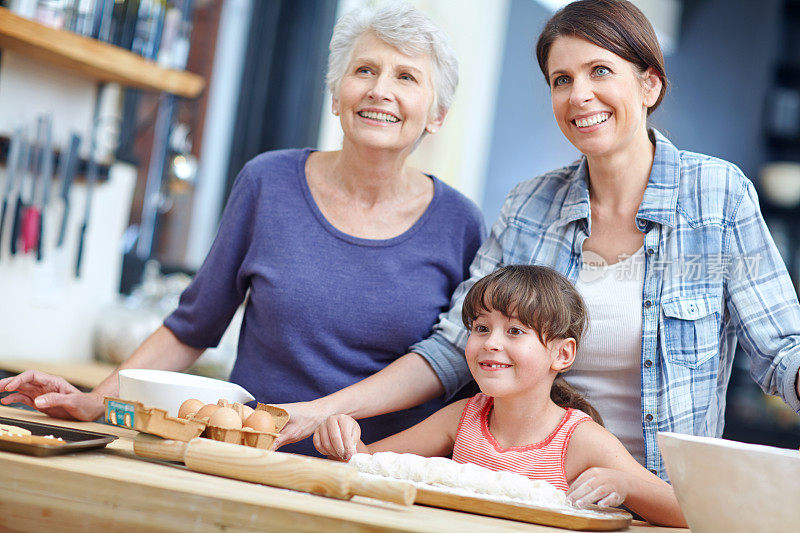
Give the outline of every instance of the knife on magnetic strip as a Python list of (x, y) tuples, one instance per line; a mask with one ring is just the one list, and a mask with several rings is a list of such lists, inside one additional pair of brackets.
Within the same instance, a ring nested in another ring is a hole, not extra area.
[(20, 163), (24, 132), (22, 127), (17, 127), (13, 132), (6, 161), (6, 167), (5, 184), (2, 205), (0, 212), (0, 244), (2, 241), (2, 237), (4, 230), (9, 198), (10, 198), (19, 174), (19, 167)]
[(39, 220), (37, 228), (38, 234), (35, 239), (36, 249), (36, 257), (37, 261), (41, 261), (43, 256), (42, 253), (46, 207), (49, 202), (53, 178), (54, 154), (52, 142), (52, 116), (48, 114), (45, 117), (46, 132), (45, 143), (42, 156), (41, 179), (43, 182), (43, 190), (38, 214)]
[(23, 140), (21, 146), (19, 157), (19, 163), (17, 167), (18, 178), (15, 180), (19, 182), (16, 201), (12, 215), (12, 222), (11, 233), (9, 241), (9, 248), (11, 255), (15, 255), (17, 251), (18, 238), (21, 232), (23, 211), (26, 207), (23, 198), (24, 174), (29, 171), (31, 159), (31, 153), (33, 149), (23, 133)]
[(63, 209), (56, 247), (60, 248), (64, 245), (65, 233), (70, 211), (70, 192), (71, 186), (77, 171), (79, 160), (79, 149), (81, 142), (81, 137), (73, 133), (71, 137), (68, 149), (61, 154), (59, 169), (59, 179), (61, 186), (59, 195), (62, 199), (63, 203)]
[(91, 127), (89, 137), (89, 150), (87, 164), (87, 169), (85, 174), (86, 186), (86, 196), (83, 219), (79, 233), (77, 247), (75, 267), (75, 277), (80, 278), (82, 260), (84, 251), (86, 234), (91, 214), (91, 210), (94, 187), (97, 180), (98, 169), (97, 156), (97, 142), (102, 96), (104, 89), (107, 85), (106, 81), (98, 84)]
[(42, 114), (37, 121), (37, 130), (36, 153), (33, 164), (29, 202), (23, 214), (23, 223), (21, 231), (23, 250), (26, 254), (36, 249), (38, 255), (41, 230), (41, 219), (42, 205), (39, 199), (44, 197), (38, 194), (39, 182), (47, 180), (45, 159), (47, 154), (51, 149), (51, 116)]
[(189, 469), (199, 472), (342, 499), (348, 499), (356, 495), (407, 505), (413, 504), (416, 496), (416, 487), (409, 482), (383, 479), (368, 479), (358, 473), (356, 469), (346, 464), (324, 459), (266, 450), (202, 438), (196, 438), (186, 442), (165, 439), (140, 432), (134, 440), (134, 453), (139, 456), (164, 460), (183, 461)]

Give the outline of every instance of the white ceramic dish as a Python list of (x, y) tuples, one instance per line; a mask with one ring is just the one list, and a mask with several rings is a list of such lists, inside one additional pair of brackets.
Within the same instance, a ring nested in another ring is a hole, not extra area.
[(774, 162), (766, 165), (762, 168), (760, 176), (760, 183), (761, 189), (767, 198), (774, 204), (787, 208), (792, 208), (796, 206), (800, 203), (800, 163), (794, 162)]
[(119, 398), (127, 400), (138, 401), (149, 407), (154, 407), (165, 409), (171, 416), (177, 416), (179, 407), (186, 399), (193, 398), (199, 399), (205, 403), (215, 403), (220, 399), (225, 399), (231, 402), (248, 402), (255, 399), (250, 393), (240, 386), (229, 382), (177, 372), (145, 369), (126, 369), (119, 372)]
[(783, 449), (705, 437), (699, 437), (665, 432), (658, 434), (658, 441), (667, 471), (684, 514), (693, 533), (739, 533), (800, 531), (800, 452), (796, 449)]

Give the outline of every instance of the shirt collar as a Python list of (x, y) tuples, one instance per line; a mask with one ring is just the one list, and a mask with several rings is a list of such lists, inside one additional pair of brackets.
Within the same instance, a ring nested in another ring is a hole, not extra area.
[(579, 163), (573, 175), (574, 179), (570, 180), (567, 192), (566, 192), (559, 219), (561, 223), (567, 224), (576, 220), (585, 219), (590, 219), (589, 191), (588, 190), (588, 165), (585, 155), (579, 161)]
[[(654, 160), (646, 189), (637, 214), (637, 220), (646, 220), (674, 227), (676, 212), (680, 171), (680, 154), (676, 147), (658, 131), (652, 128), (648, 131), (655, 142)], [(559, 219), (561, 223), (565, 224), (582, 219), (590, 219), (590, 212), (588, 182), (588, 164), (584, 155), (579, 162), (566, 194)]]
[(671, 227), (675, 227), (676, 210), (679, 190), (680, 168), (680, 154), (677, 148), (665, 137), (655, 129), (650, 128), (651, 139), (655, 140), (655, 155), (647, 186), (637, 214), (637, 219), (647, 220)]

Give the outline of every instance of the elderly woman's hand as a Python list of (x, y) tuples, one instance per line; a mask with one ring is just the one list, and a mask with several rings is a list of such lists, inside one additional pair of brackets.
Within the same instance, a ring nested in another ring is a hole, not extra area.
[(281, 431), (278, 438), (274, 442), (271, 449), (276, 450), (282, 446), (299, 441), (313, 434), (317, 427), (324, 422), (329, 415), (328, 411), (324, 411), (318, 402), (296, 402), (298, 403), (280, 404), (276, 405), (288, 411), (290, 416), (288, 423)]
[(103, 415), (104, 409), (104, 398), (99, 394), (94, 392), (84, 393), (60, 377), (33, 370), (29, 370), (17, 375), (0, 380), (0, 392), (13, 391), (13, 393), (1, 399), (1, 403), (5, 405), (16, 402), (23, 403), (55, 418), (72, 419), (87, 421), (92, 421)]
[(321, 453), (332, 459), (347, 461), (358, 451), (363, 451), (364, 445), (360, 440), (361, 429), (356, 420), (347, 415), (336, 415), (330, 417), (315, 430), (313, 440), (315, 448)]

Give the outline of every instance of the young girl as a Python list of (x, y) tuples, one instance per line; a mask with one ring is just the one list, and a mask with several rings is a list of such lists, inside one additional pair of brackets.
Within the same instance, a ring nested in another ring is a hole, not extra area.
[(413, 427), (367, 446), (360, 439), (360, 428), (354, 419), (346, 415), (335, 415), (317, 428), (313, 438), (316, 449), (332, 458), (347, 460), (355, 453), (372, 453), (387, 451), (416, 454), (427, 457), (452, 455), (454, 462), (469, 462), (494, 470), (507, 470), (535, 479), (547, 481), (563, 491), (577, 505), (596, 503), (603, 506), (617, 506), (622, 504), (654, 524), (685, 527), (686, 523), (671, 486), (638, 464), (617, 439), (583, 411), (588, 411), (600, 422), (591, 406), (557, 377), (573, 364), (578, 343), (586, 325), (586, 313), (580, 295), (565, 277), (546, 267), (514, 265), (504, 267), (483, 278), (472, 287), (464, 300), (462, 318), (470, 333), (466, 348), (467, 365), (482, 392), (470, 399), (450, 404)]

